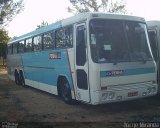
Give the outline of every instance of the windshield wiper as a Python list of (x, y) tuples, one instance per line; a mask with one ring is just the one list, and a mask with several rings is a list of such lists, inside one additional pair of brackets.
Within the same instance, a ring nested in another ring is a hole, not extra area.
[(114, 64), (112, 65), (117, 65), (119, 63), (116, 61), (112, 63)]
[(148, 61), (146, 59), (142, 58), (142, 63), (144, 64)]

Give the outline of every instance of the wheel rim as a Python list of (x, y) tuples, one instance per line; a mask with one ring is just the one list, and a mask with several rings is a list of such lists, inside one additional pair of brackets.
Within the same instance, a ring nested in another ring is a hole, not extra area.
[(70, 97), (70, 93), (69, 89), (70, 91), (68, 83), (64, 83), (62, 87), (62, 96), (65, 102), (66, 100), (66, 102), (69, 101), (71, 99)]
[(20, 73), (20, 81), (22, 86), (26, 85), (25, 84), (24, 77), (23, 78), (23, 73)]

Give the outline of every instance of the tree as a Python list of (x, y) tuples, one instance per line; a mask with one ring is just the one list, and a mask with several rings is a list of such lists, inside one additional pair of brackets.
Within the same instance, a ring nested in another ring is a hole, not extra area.
[(68, 7), (68, 12), (73, 13), (91, 12), (106, 12), (117, 13), (126, 14), (127, 12), (125, 8), (126, 7), (125, 2), (124, 0), (118, 0), (120, 1), (116, 0), (70, 0), (72, 6), (70, 7)]
[(3, 65), (4, 63), (4, 59), (6, 59), (6, 58), (7, 44), (10, 39), (10, 38), (7, 31), (4, 29), (0, 29), (0, 59), (2, 56), (3, 60)]
[(37, 25), (37, 29), (47, 26), (48, 26), (48, 23), (43, 21), (40, 25)]
[(11, 21), (12, 21), (14, 17), (22, 11), (24, 7), (23, 4), (23, 0), (0, 0), (0, 59), (2, 56), (3, 60), (3, 65), (4, 63), (4, 59), (6, 59), (7, 48), (7, 44), (10, 38), (8, 35), (8, 33), (5, 29), (4, 27)]
[[(1, 25), (1, 26), (5, 26), (11, 21), (12, 21), (14, 17), (22, 11), (24, 7), (23, 4), (23, 0), (0, 0), (0, 20), (2, 24)], [(3, 20), (3, 24), (2, 22)]]

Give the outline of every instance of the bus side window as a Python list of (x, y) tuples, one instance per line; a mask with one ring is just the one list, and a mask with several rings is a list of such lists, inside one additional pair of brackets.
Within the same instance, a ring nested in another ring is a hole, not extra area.
[(149, 39), (151, 48), (153, 55), (153, 56), (155, 60), (156, 61), (157, 61), (158, 55), (157, 43), (156, 32), (154, 31), (150, 31), (148, 32), (149, 36)]
[(64, 42), (63, 41), (64, 37), (64, 33), (63, 29), (60, 29), (56, 31), (56, 48), (64, 48)]
[(85, 43), (86, 45), (85, 34), (85, 28), (82, 24), (82, 26), (78, 26), (76, 32), (76, 64), (79, 66), (84, 66), (84, 65), (86, 61), (86, 48)]
[(65, 43), (65, 47), (68, 47), (66, 48), (71, 47), (72, 47), (73, 43), (73, 27), (71, 25), (70, 27), (66, 27), (65, 30), (65, 41), (64, 39)]
[(25, 47), (25, 52), (29, 52), (33, 51), (32, 42), (32, 38), (30, 38), (26, 40)]
[(13, 54), (19, 53), (18, 52), (18, 43), (14, 43), (13, 46)]
[(56, 31), (56, 48), (68, 48), (72, 47), (73, 43), (73, 36), (72, 32), (73, 34), (73, 30), (72, 26), (67, 27), (63, 28), (62, 28)]
[(34, 36), (33, 45), (33, 49), (34, 51), (38, 51), (42, 50), (42, 37), (40, 36), (36, 36), (35, 38)]
[(21, 53), (25, 52), (24, 51), (24, 47), (25, 45), (24, 41), (20, 41), (18, 46), (19, 46), (18, 52)]
[(13, 50), (12, 44), (9, 44), (8, 47), (8, 54), (12, 54)]
[(54, 47), (55, 42), (53, 37), (52, 36), (53, 33), (49, 32), (51, 33), (45, 33), (43, 37), (43, 48), (44, 50), (49, 49), (53, 49)]

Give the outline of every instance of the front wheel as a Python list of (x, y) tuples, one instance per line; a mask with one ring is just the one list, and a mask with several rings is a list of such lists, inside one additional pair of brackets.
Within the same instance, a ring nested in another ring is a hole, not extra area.
[(69, 83), (65, 80), (64, 79), (61, 85), (61, 93), (62, 99), (63, 99), (65, 103), (70, 104), (72, 103), (71, 92), (71, 88), (70, 90)]

